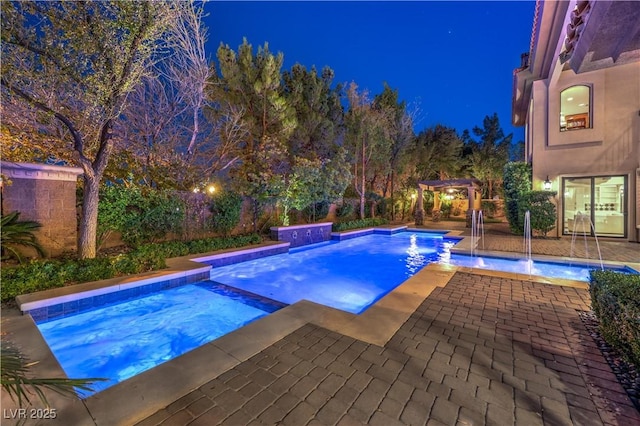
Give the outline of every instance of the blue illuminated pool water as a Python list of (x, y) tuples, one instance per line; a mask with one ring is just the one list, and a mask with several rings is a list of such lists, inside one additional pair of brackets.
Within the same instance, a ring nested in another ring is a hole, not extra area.
[[(507, 272), (573, 280), (586, 282), (590, 282), (590, 271), (602, 268), (597, 260), (589, 265), (549, 262), (534, 260), (518, 259), (484, 256), (472, 256), (460, 254), (454, 254), (448, 255), (444, 254), (438, 262), (440, 263), (489, 270), (493, 270)], [(620, 267), (618, 268), (608, 267), (604, 269), (627, 273), (637, 274), (638, 272), (628, 267)]]
[(91, 387), (97, 392), (198, 347), (272, 312), (284, 306), (247, 297), (209, 282), (186, 285), (85, 312), (36, 324), (49, 346), (68, 376), (74, 378), (107, 378), (106, 382), (95, 382)]
[(403, 232), (391, 235), (373, 234), (335, 243), (321, 245), (314, 248), (293, 250), (287, 253), (211, 269), (211, 280), (254, 293), (289, 304), (305, 299), (321, 304), (354, 313), (360, 313), (406, 280), (428, 263), (438, 259), (439, 254), (457, 240), (446, 238), (440, 233), (416, 232)]

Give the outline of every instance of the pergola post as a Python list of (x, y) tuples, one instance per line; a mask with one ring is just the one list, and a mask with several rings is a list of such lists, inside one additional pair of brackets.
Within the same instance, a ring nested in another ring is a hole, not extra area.
[(417, 205), (415, 213), (415, 225), (420, 226), (424, 224), (424, 212), (423, 195), (423, 191), (422, 187), (418, 184)]

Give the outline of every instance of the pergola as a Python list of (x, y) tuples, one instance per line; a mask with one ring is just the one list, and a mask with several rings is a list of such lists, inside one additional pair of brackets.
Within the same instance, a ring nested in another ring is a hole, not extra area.
[(479, 210), (481, 207), (481, 197), (475, 194), (481, 192), (481, 183), (476, 179), (449, 179), (447, 180), (430, 180), (418, 182), (418, 192), (416, 214), (416, 225), (422, 225), (424, 219), (423, 190), (434, 191), (434, 209), (439, 210), (440, 206), (440, 197), (437, 195), (442, 192), (450, 193), (460, 189), (467, 189), (469, 210)]

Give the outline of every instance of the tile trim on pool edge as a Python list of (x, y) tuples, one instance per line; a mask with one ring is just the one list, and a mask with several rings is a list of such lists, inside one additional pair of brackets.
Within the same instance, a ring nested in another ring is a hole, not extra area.
[(274, 254), (273, 250), (288, 250), (289, 243), (264, 243), (255, 247), (238, 250), (227, 250), (210, 255), (192, 257), (193, 255), (167, 259), (168, 269), (161, 270), (85, 283), (16, 296), (16, 303), (23, 314), (30, 311), (43, 310), (35, 314), (41, 318), (49, 317), (48, 308), (54, 306), (52, 312), (54, 317), (60, 315), (58, 311), (65, 311), (64, 305), (68, 304), (67, 313), (75, 312), (74, 303), (82, 299), (88, 299), (99, 298), (99, 305), (104, 305), (102, 298), (109, 304), (109, 295), (116, 292), (127, 291), (134, 293), (136, 288), (147, 286), (159, 286), (158, 289), (162, 288), (164, 282), (171, 282), (164, 286), (185, 285), (208, 278), (212, 266), (201, 263), (198, 260), (207, 259), (214, 259), (233, 258), (254, 253)]

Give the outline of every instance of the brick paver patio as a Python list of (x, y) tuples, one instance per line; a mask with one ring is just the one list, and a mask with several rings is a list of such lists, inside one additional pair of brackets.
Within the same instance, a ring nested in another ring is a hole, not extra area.
[(579, 312), (590, 308), (588, 290), (458, 272), (444, 288), (436, 288), (384, 346), (369, 344), (309, 323), (143, 421), (139, 425), (281, 424), (286, 425), (326, 424), (419, 425), (507, 425), (625, 425), (640, 424), (640, 415), (630, 401), (580, 320)]

